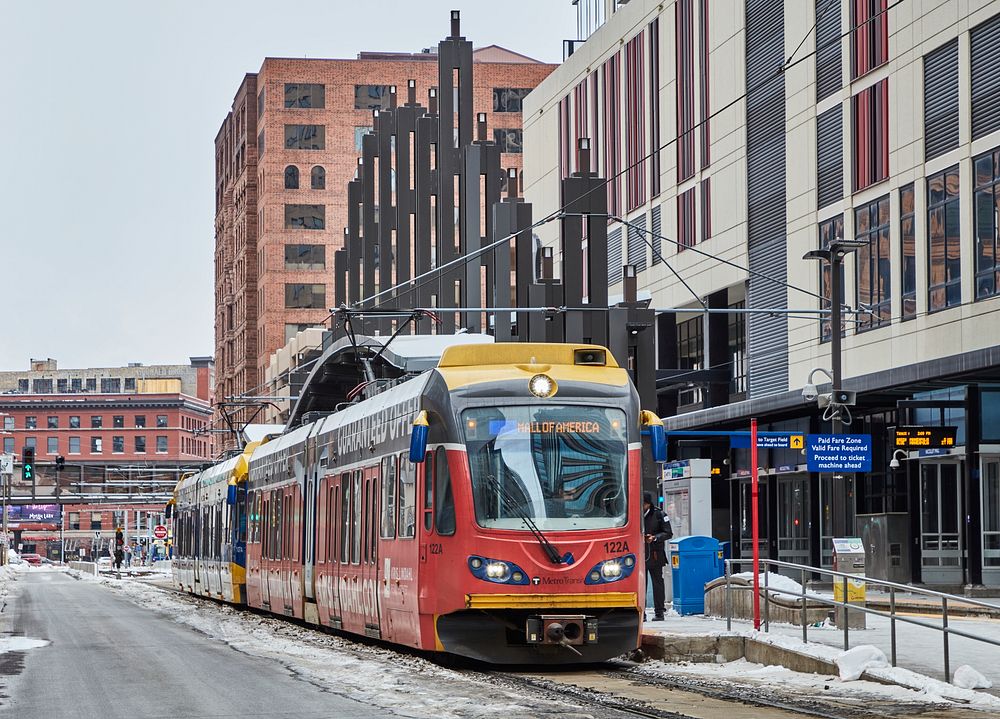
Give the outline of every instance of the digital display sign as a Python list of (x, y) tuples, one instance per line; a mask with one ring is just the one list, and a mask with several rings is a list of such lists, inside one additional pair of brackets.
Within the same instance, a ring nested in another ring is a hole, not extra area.
[(942, 448), (947, 449), (956, 446), (957, 426), (905, 426), (895, 428), (895, 449), (921, 449)]
[(489, 420), (489, 431), (491, 435), (497, 435), (508, 432), (516, 432), (522, 434), (554, 433), (559, 434), (567, 433), (586, 434), (600, 434), (602, 430), (599, 422), (590, 420), (550, 421), (533, 421), (529, 422), (509, 420)]
[(61, 514), (60, 506), (55, 504), (50, 505), (8, 505), (7, 509), (9, 521), (15, 523), (53, 523), (58, 524), (60, 520)]

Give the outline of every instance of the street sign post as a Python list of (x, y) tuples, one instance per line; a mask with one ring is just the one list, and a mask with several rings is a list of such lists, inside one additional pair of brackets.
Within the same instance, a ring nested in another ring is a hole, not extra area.
[(810, 434), (807, 438), (807, 467), (809, 472), (850, 472), (871, 472), (872, 452), (871, 434)]
[(168, 532), (167, 527), (163, 525), (156, 525), (153, 530), (153, 536), (158, 540), (163, 540), (167, 538)]

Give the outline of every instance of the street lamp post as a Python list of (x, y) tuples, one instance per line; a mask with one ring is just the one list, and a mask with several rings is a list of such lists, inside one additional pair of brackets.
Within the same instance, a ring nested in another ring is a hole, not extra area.
[[(835, 239), (825, 248), (808, 251), (802, 258), (818, 260), (829, 264), (831, 275), (830, 303), (831, 361), (831, 381), (832, 385), (831, 398), (835, 401), (838, 393), (842, 388), (842, 310), (843, 300), (840, 279), (841, 270), (845, 256), (867, 245), (865, 240)], [(847, 511), (852, 490), (853, 478), (844, 482), (841, 493), (833, 487), (833, 517), (834, 533), (842, 535), (848, 531), (847, 522)], [(839, 434), (842, 428), (841, 417), (838, 410), (831, 414), (831, 434)]]

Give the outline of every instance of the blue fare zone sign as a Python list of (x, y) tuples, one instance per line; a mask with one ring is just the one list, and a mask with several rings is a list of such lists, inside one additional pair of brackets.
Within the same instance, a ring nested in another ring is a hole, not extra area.
[(809, 434), (807, 438), (807, 463), (809, 472), (871, 472), (872, 452), (871, 434), (846, 434), (842, 435), (818, 434)]

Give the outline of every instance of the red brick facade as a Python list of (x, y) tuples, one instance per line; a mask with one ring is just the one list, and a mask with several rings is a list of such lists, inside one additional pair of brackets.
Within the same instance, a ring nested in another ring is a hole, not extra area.
[[(399, 106), (407, 101), (407, 80), (416, 80), (416, 101), (426, 106), (429, 89), (436, 86), (438, 69), (435, 54), (362, 53), (357, 60), (265, 59), (259, 73), (246, 76), (216, 140), (217, 187), (216, 254), (216, 361), (219, 397), (266, 394), (261, 384), (271, 354), (287, 342), (286, 334), (301, 325), (325, 325), (334, 300), (332, 280), (334, 251), (342, 247), (346, 216), (346, 184), (354, 176), (360, 151), (355, 143), (359, 133), (372, 126), (372, 109), (355, 106), (371, 104), (367, 86), (396, 86)], [(495, 129), (521, 129), (521, 112), (494, 112), (494, 88), (533, 88), (555, 68), (494, 46), (475, 51), (474, 109), (487, 114), (488, 138), (493, 139)], [(322, 206), (324, 229), (286, 228), (286, 205)], [(286, 308), (286, 284), (323, 285), (313, 308)], [(303, 263), (286, 263), (286, 245), (322, 245), (322, 257)], [(286, 85), (322, 85), (322, 107), (316, 91), (306, 101), (293, 89), (286, 95)], [(504, 153), (503, 167), (522, 168), (520, 153)], [(295, 127), (322, 128), (322, 140), (307, 129), (308, 140), (303, 143)], [(313, 189), (313, 168), (323, 168), (323, 188)], [(286, 171), (298, 176), (298, 189), (286, 189)], [(321, 144), (324, 149), (296, 149), (295, 144)], [(263, 153), (256, 145), (263, 138)]]

